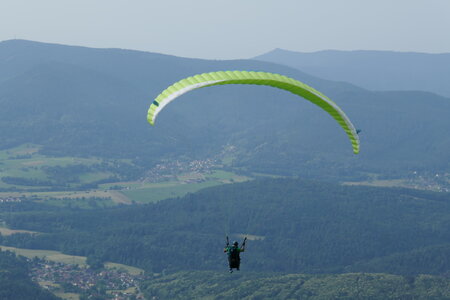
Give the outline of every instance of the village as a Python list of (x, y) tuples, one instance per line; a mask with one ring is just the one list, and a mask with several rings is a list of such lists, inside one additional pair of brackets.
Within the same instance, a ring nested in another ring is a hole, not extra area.
[(18, 197), (6, 196), (0, 196), (0, 203), (18, 203), (22, 202), (22, 198)]
[[(213, 159), (207, 159), (203, 160), (195, 160), (187, 162), (183, 162), (178, 160), (174, 161), (168, 161), (157, 165), (148, 171), (147, 172), (143, 181), (147, 183), (152, 183), (172, 180), (177, 178), (177, 175), (189, 173), (192, 174), (202, 174), (212, 172), (212, 169), (217, 166), (217, 160)], [(190, 183), (201, 182), (203, 177), (199, 176), (200, 177), (187, 179), (185, 183)]]
[(139, 290), (139, 283), (146, 278), (143, 274), (134, 275), (124, 270), (116, 269), (106, 269), (96, 270), (75, 264), (68, 264), (57, 262), (49, 261), (35, 257), (36, 258), (30, 259), (31, 268), (30, 266), (32, 280), (38, 283), (46, 289), (54, 293), (60, 292), (84, 295), (88, 298), (95, 295), (97, 296), (101, 295), (105, 299), (123, 300), (138, 299), (144, 299)]
[(434, 172), (422, 173), (417, 171), (413, 171), (408, 180), (409, 185), (411, 188), (428, 190), (438, 192), (450, 192), (450, 173), (444, 173)]

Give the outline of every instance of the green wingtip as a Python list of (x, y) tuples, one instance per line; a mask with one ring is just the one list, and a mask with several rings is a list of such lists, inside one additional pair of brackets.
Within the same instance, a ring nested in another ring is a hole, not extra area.
[(152, 125), (153, 126), (154, 126), (154, 122), (149, 114), (148, 116), (147, 114), (147, 119), (148, 123)]

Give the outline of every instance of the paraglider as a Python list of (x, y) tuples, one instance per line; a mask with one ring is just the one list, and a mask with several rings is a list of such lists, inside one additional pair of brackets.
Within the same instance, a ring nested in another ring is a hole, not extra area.
[(230, 247), (229, 242), (228, 235), (226, 238), (226, 247), (224, 248), (224, 252), (227, 253), (229, 265), (229, 272), (233, 274), (233, 269), (240, 270), (240, 253), (245, 251), (245, 246), (247, 238), (244, 238), (244, 239), (240, 247), (238, 242), (234, 241)]
[[(305, 99), (317, 105), (335, 119), (340, 126), (346, 133), (351, 143), (354, 154), (358, 154), (360, 149), (360, 144), (358, 134), (361, 130), (357, 130), (341, 108), (325, 95), (311, 87), (297, 80), (278, 74), (265, 72), (245, 71), (219, 71), (200, 74), (185, 78), (173, 84), (159, 94), (149, 107), (147, 119), (150, 124), (154, 125), (157, 116), (165, 106), (180, 96), (188, 92), (196, 89), (218, 85), (233, 84), (238, 84), (261, 85), (273, 87), (288, 91)], [(227, 253), (230, 273), (235, 269), (239, 271), (240, 267), (240, 253), (245, 251), (245, 247), (246, 237), (241, 245), (236, 241), (230, 246), (229, 241), (227, 236), (227, 242), (223, 252)]]
[(305, 99), (315, 104), (324, 110), (336, 120), (346, 133), (352, 145), (353, 151), (355, 154), (359, 153), (360, 144), (358, 134), (353, 124), (343, 111), (330, 99), (322, 93), (307, 85), (297, 80), (278, 74), (265, 72), (245, 71), (220, 71), (214, 72), (199, 74), (181, 80), (168, 87), (152, 102), (148, 111), (147, 119), (150, 124), (154, 125), (157, 116), (165, 106), (178, 97), (190, 91), (200, 88), (218, 85), (233, 84), (242, 84), (263, 85), (277, 88), (288, 91)]

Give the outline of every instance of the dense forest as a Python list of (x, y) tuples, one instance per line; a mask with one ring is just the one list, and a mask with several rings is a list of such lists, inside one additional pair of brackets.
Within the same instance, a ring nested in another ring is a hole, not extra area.
[(43, 289), (36, 283), (31, 281), (29, 274), (28, 263), (24, 257), (17, 257), (14, 253), (7, 251), (0, 251), (0, 299), (5, 300), (55, 300), (60, 299), (49, 292)]
[(447, 279), (428, 275), (410, 276), (405, 277), (396, 275), (383, 274), (353, 273), (337, 275), (274, 274), (250, 273), (232, 275), (214, 272), (196, 271), (198, 272), (182, 272), (155, 278), (144, 283), (141, 288), (149, 299), (169, 300), (176, 299), (244, 299), (252, 300), (275, 299), (301, 299), (308, 300), (331, 299), (366, 299), (377, 300), (400, 299), (435, 300), (450, 299), (450, 286)]
[(184, 197), (146, 205), (134, 205), (90, 210), (41, 207), (35, 203), (27, 210), (27, 203), (9, 204), (12, 208), (4, 208), (8, 213), (2, 216), (10, 227), (42, 232), (36, 235), (18, 234), (1, 237), (1, 244), (25, 248), (55, 249), (66, 253), (93, 257), (98, 260), (119, 262), (140, 267), (152, 272), (187, 270), (219, 270), (226, 268), (226, 260), (222, 252), (225, 235), (229, 234), (232, 239), (242, 239), (244, 235), (249, 235), (248, 251), (243, 254), (243, 270), (309, 273), (384, 272), (407, 275), (422, 274), (448, 274), (450, 267), (450, 228), (449, 224), (450, 198), (448, 193), (437, 193), (406, 189), (345, 186), (324, 182), (319, 182), (296, 179), (266, 179), (209, 188)]

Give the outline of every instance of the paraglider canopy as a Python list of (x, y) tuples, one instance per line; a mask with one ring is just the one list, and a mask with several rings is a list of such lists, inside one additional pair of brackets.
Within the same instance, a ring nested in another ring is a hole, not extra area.
[(330, 99), (322, 93), (307, 85), (297, 80), (278, 74), (265, 72), (243, 71), (220, 71), (200, 74), (183, 79), (170, 86), (161, 93), (152, 103), (148, 111), (147, 119), (150, 124), (154, 125), (155, 120), (160, 111), (169, 103), (178, 97), (188, 92), (199, 88), (217, 85), (232, 84), (249, 84), (270, 86), (288, 91), (301, 97), (315, 104), (324, 110), (336, 120), (339, 125), (343, 128), (351, 142), (354, 154), (359, 153), (360, 144), (358, 134), (353, 124), (343, 111)]

